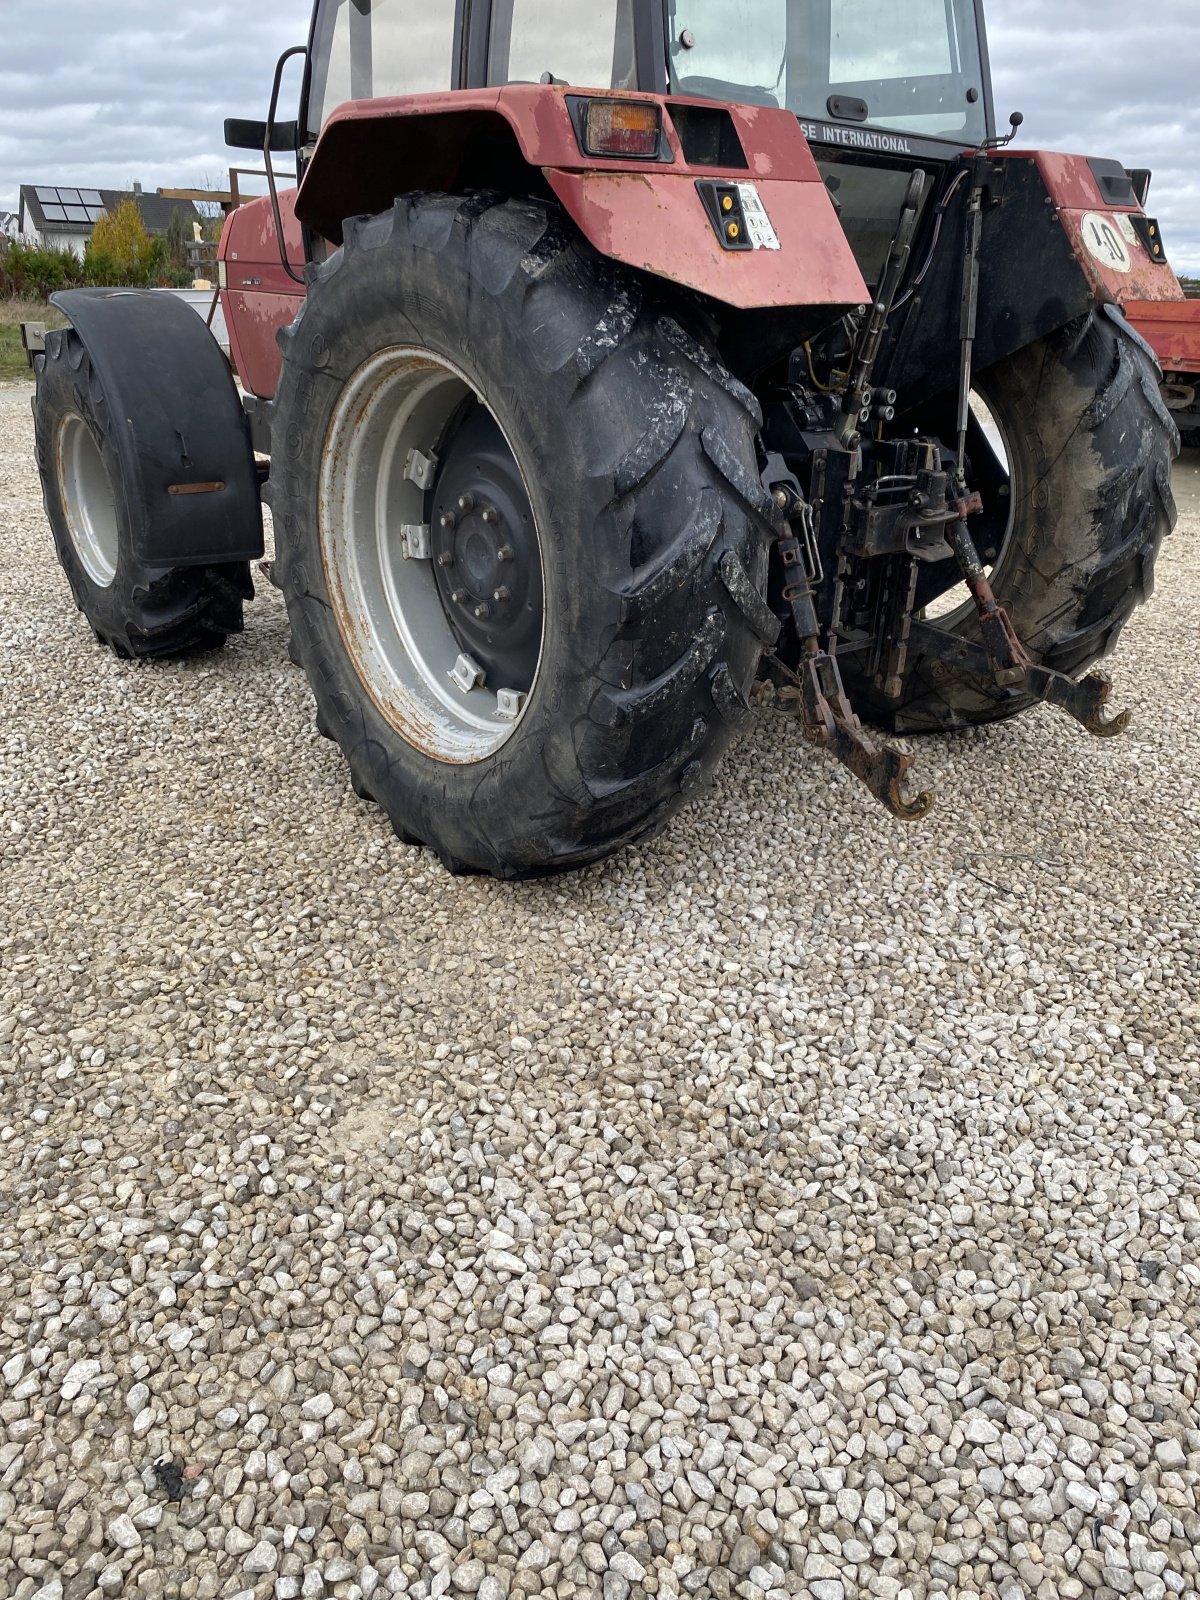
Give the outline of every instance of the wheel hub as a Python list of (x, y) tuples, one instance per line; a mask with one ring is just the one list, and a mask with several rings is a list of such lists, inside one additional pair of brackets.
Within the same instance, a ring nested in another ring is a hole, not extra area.
[(542, 566), (532, 510), (515, 462), (498, 425), (486, 410), (477, 405), (457, 428), (446, 451), (434, 490), (431, 521), (431, 549), (436, 582), (449, 620), (466, 653), (484, 669), (489, 687), (527, 692), (532, 683), (540, 654), (544, 601)]

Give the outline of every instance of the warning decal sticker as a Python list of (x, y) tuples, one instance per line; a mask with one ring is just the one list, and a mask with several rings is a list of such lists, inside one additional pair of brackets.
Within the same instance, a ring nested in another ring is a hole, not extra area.
[(780, 242), (754, 184), (740, 181), (737, 185), (748, 235), (754, 249), (781, 250)]

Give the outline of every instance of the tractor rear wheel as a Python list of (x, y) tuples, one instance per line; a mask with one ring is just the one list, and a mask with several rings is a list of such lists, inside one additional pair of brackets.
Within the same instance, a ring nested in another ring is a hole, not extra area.
[[(1007, 459), (1007, 484), (996, 473), (984, 491), (985, 507), (1006, 506), (995, 541), (991, 585), (1033, 658), (1051, 668), (1076, 678), (1112, 650), (1129, 616), (1152, 594), (1157, 552), (1176, 521), (1170, 469), (1179, 447), (1179, 434), (1161, 398), (1154, 354), (1118, 313), (1099, 308), (981, 375), (977, 385), (1000, 430)], [(985, 692), (976, 681), (943, 662), (917, 656), (909, 661), (900, 700), (886, 700), (848, 654), (840, 656), (851, 699), (877, 724), (901, 734), (944, 730), (1004, 719), (1037, 703), (1018, 692)], [(961, 606), (930, 608), (925, 619), (973, 640), (980, 638), (973, 607), (967, 598)], [(947, 564), (926, 570), (929, 577), (947, 573)], [(987, 450), (977, 429), (977, 449)]]
[(147, 515), (142, 498), (128, 494), (126, 485), (138, 483), (139, 461), (123, 461), (102, 383), (77, 332), (68, 328), (47, 335), (44, 365), (40, 370), (34, 407), (36, 447), (46, 509), (58, 556), (77, 605), (89, 622), (97, 639), (124, 659), (181, 657), (222, 647), (229, 634), (243, 631), (243, 602), (254, 597), (248, 562), (168, 567), (146, 565), (135, 553), (135, 521)]
[(348, 222), (344, 246), (317, 271), (303, 312), (288, 334), (273, 433), (275, 451), (267, 497), (275, 512), (278, 580), (287, 600), (295, 647), (316, 696), (318, 724), (345, 752), (356, 792), (379, 803), (403, 841), (431, 846), (450, 869), (522, 878), (588, 863), (659, 829), (684, 800), (704, 788), (744, 719), (763, 644), (779, 632), (764, 599), (771, 505), (759, 478), (754, 439), (761, 420), (756, 402), (632, 275), (594, 253), (552, 206), (522, 198), (426, 196), (403, 197), (388, 214)]

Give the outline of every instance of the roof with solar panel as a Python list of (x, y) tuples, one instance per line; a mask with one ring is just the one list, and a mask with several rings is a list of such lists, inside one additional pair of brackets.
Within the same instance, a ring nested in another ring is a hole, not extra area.
[(147, 231), (153, 235), (167, 233), (173, 212), (180, 211), (188, 224), (201, 218), (193, 203), (166, 199), (158, 194), (39, 184), (22, 186), (20, 193), (22, 214), (42, 236), (90, 234), (99, 220), (107, 213), (116, 210), (123, 201), (131, 199), (137, 204)]

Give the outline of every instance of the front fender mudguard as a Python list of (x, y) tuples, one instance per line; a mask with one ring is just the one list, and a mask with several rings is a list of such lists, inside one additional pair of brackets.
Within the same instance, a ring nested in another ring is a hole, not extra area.
[(187, 303), (169, 294), (146, 290), (86, 289), (55, 293), (51, 302), (67, 316), (82, 342), (103, 390), (115, 435), (136, 558), (150, 567), (206, 565), (252, 560), (264, 554), (261, 501), (249, 426), (227, 360), (203, 321)]

